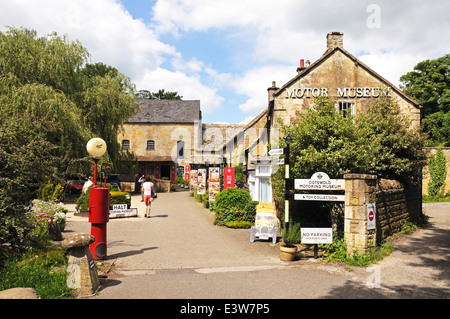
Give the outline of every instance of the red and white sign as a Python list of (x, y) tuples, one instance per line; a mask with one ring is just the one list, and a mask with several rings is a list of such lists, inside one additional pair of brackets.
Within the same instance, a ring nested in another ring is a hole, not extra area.
[(376, 222), (375, 213), (376, 215), (375, 205), (374, 203), (371, 203), (367, 204), (367, 230), (375, 229), (376, 227)]
[(224, 170), (224, 185), (223, 189), (226, 189), (230, 187), (233, 188), (235, 187), (235, 174), (234, 168), (230, 167), (225, 167)]
[(185, 165), (184, 175), (184, 179), (187, 180), (191, 179), (190, 178), (190, 165)]

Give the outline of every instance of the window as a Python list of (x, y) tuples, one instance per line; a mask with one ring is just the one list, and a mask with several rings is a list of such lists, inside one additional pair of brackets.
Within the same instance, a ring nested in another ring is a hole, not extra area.
[(130, 150), (130, 141), (128, 140), (122, 140), (122, 150)]
[(152, 176), (154, 176), (155, 172), (155, 168), (154, 165), (146, 165), (146, 174)]
[(147, 150), (155, 150), (155, 144), (154, 140), (148, 140), (147, 143)]
[(355, 114), (354, 106), (354, 102), (348, 101), (338, 101), (338, 104), (336, 105), (337, 109), (341, 114), (342, 112), (343, 117), (347, 118), (348, 117)]

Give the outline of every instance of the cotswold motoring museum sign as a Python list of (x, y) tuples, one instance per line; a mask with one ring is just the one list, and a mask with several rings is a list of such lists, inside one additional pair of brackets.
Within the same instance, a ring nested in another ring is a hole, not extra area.
[[(382, 88), (378, 87), (347, 87), (345, 88), (337, 88), (336, 94), (334, 96), (345, 98), (377, 98), (381, 96), (385, 96), (390, 97), (391, 87)], [(307, 98), (323, 96), (328, 96), (328, 88), (296, 88), (290, 89), (286, 88), (286, 98)]]

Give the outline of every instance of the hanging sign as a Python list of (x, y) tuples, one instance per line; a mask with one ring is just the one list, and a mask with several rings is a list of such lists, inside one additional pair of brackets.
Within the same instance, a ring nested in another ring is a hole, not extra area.
[(224, 167), (224, 186), (223, 188), (225, 189), (229, 187), (234, 188), (235, 186), (235, 174), (234, 168), (230, 167), (226, 167), (225, 169)]
[(185, 180), (189, 180), (190, 176), (190, 165), (185, 165), (184, 172), (184, 178)]
[(345, 190), (345, 179), (330, 179), (326, 173), (322, 172), (317, 172), (312, 175), (311, 179), (294, 179), (294, 189), (299, 190)]

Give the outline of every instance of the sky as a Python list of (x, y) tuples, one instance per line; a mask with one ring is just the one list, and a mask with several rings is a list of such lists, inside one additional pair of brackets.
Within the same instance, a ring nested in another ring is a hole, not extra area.
[(398, 0), (394, 1), (380, 0), (277, 0), (28, 0), (0, 0), (0, 31), (5, 32), (8, 26), (34, 29), (41, 36), (56, 32), (60, 35), (67, 35), (70, 41), (79, 40), (90, 54), (90, 63), (100, 62), (114, 67), (130, 78), (138, 90), (178, 92), (185, 100), (199, 100), (204, 123), (246, 124), (267, 107), (267, 90), (274, 80), (279, 88), (295, 76), (300, 59), (315, 61), (326, 51), (326, 33), (337, 31), (344, 32), (344, 48), (396, 86), (400, 85), (399, 77), (412, 70), (419, 61), (434, 59), (450, 53), (450, 0)]

